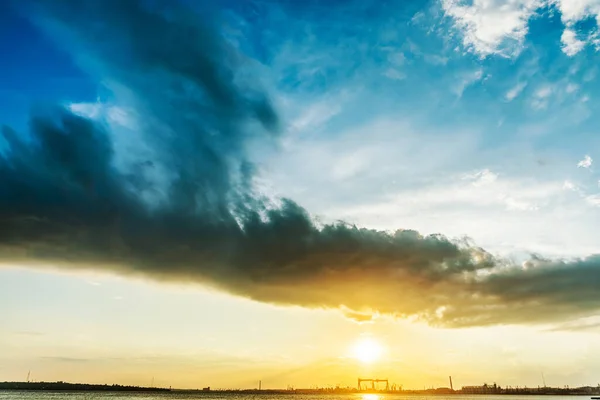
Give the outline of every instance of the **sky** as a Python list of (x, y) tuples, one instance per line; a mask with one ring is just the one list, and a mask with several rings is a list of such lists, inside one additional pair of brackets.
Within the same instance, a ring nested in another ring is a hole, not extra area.
[[(595, 229), (600, 213), (600, 175), (596, 168), (600, 33), (600, 3), (594, 0), (275, 1), (25, 0), (0, 5), (0, 331), (0, 380), (51, 380), (187, 387), (268, 387), (355, 386), (357, 376), (381, 376), (407, 388), (444, 387), (452, 374), (455, 387), (495, 382), (503, 386), (541, 385), (564, 386), (597, 385), (600, 320), (600, 233)], [(368, 364), (352, 350), (367, 339), (378, 345), (379, 359)]]

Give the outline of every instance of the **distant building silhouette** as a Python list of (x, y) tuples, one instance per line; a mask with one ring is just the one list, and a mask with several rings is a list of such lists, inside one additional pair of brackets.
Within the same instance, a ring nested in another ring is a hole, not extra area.
[(463, 386), (461, 391), (465, 394), (497, 394), (501, 393), (501, 388), (495, 383), (492, 385), (485, 384), (481, 386)]

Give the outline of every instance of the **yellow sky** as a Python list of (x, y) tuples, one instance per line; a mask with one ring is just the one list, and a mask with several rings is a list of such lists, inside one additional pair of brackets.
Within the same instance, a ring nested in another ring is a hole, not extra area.
[[(502, 385), (540, 385), (542, 371), (549, 386), (597, 384), (593, 371), (598, 371), (600, 344), (594, 331), (568, 332), (551, 331), (546, 327), (505, 327), (458, 329), (440, 329), (412, 322), (382, 317), (370, 324), (359, 324), (349, 320), (339, 311), (272, 306), (207, 290), (198, 286), (167, 285), (106, 275), (72, 274), (14, 268), (0, 269), (0, 311), (3, 323), (0, 327), (0, 380), (24, 380), (29, 369), (34, 380), (54, 380), (149, 385), (154, 377), (155, 385), (189, 388), (206, 386), (228, 388), (255, 387), (260, 379), (264, 388), (327, 386), (355, 386), (357, 377), (381, 377), (408, 388), (439, 387), (448, 386), (448, 376), (452, 374), (455, 386), (497, 382)], [(381, 357), (368, 365), (355, 358), (355, 343), (367, 338), (382, 348)]]

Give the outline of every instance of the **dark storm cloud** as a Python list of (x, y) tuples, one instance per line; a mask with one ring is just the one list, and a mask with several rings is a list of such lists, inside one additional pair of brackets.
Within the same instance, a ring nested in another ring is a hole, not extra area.
[[(124, 168), (114, 161), (123, 154), (110, 124), (82, 117), (62, 108), (36, 111), (31, 117), (31, 141), (26, 144), (8, 127), (1, 131), (10, 148), (0, 160), (0, 254), (4, 262), (43, 265), (50, 264), (67, 268), (95, 268), (165, 280), (203, 283), (259, 301), (315, 307), (342, 308), (354, 319), (367, 320), (373, 311), (405, 317), (415, 316), (434, 324), (453, 326), (546, 322), (593, 314), (600, 309), (599, 282), (600, 269), (598, 256), (569, 263), (533, 258), (525, 268), (513, 266), (466, 242), (452, 241), (440, 235), (423, 236), (411, 229), (388, 233), (342, 224), (317, 226), (303, 208), (286, 198), (276, 207), (270, 206), (252, 191), (253, 165), (245, 149), (250, 140), (267, 142), (277, 135), (280, 123), (276, 110), (252, 76), (252, 63), (218, 36), (218, 29), (192, 11), (176, 8), (172, 2), (154, 2), (155, 9), (134, 0), (110, 0), (96, 1), (42, 0), (25, 3), (35, 22), (72, 53), (92, 76), (106, 84), (128, 108), (142, 144), (153, 152), (128, 155), (136, 160)], [(141, 194), (155, 193), (149, 200)]]

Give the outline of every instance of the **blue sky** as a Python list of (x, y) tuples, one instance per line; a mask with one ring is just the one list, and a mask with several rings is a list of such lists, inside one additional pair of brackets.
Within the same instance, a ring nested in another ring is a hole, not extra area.
[[(427, 346), (419, 337), (452, 341), (452, 349), (437, 348), (443, 368), (458, 368), (475, 381), (491, 371), (515, 385), (537, 377), (544, 346), (553, 346), (583, 368), (571, 376), (547, 359), (549, 374), (565, 384), (593, 383), (583, 369), (596, 367), (593, 337), (600, 324), (593, 286), (598, 278), (600, 175), (596, 170), (598, 61), (600, 7), (595, 0), (353, 1), (260, 1), (190, 2), (194, 11), (182, 16), (169, 8), (144, 14), (136, 1), (96, 3), (70, 8), (69, 1), (26, 1), (0, 14), (0, 120), (26, 142), (25, 151), (8, 135), (2, 142), (0, 214), (12, 236), (1, 237), (0, 310), (10, 328), (0, 329), (0, 347), (16, 349), (0, 360), (0, 378), (21, 376), (7, 367), (16, 363), (25, 371), (38, 362), (49, 377), (61, 378), (52, 370), (75, 374), (74, 360), (86, 360), (80, 378), (142, 383), (148, 374), (167, 373), (136, 361), (149, 355), (168, 357), (176, 368), (229, 364), (224, 370), (237, 373), (256, 362), (256, 378), (302, 362), (333, 366), (322, 382), (354, 381), (355, 366), (338, 361), (354, 336), (375, 335), (404, 356), (391, 355), (381, 371), (423, 358), (401, 346)], [(482, 372), (459, 363), (470, 353), (464, 342), (488, 349), (487, 336), (499, 340), (491, 353), (511, 360)], [(432, 361), (421, 361), (411, 381), (416, 385), (432, 380)], [(256, 326), (252, 338), (228, 324), (231, 320)], [(333, 225), (339, 220), (380, 232), (371, 233)], [(288, 377), (308, 384), (319, 377), (308, 373)], [(114, 361), (121, 352), (131, 362), (114, 371)], [(343, 317), (372, 317), (367, 328)], [(184, 386), (194, 382), (191, 376), (167, 378)], [(398, 229), (416, 230), (424, 236), (390, 234)], [(110, 338), (105, 347), (97, 345), (98, 331)], [(247, 338), (256, 348), (246, 352), (238, 346)], [(152, 330), (143, 342), (133, 344), (131, 338), (143, 336), (140, 331)], [(176, 323), (193, 314), (185, 330)], [(53, 103), (67, 108), (65, 114), (50, 108)], [(337, 341), (323, 332), (343, 332)], [(28, 221), (46, 221), (32, 230)], [(474, 303), (471, 290), (485, 299)], [(279, 377), (276, 383), (285, 387), (287, 376)], [(48, 129), (57, 120), (63, 121), (57, 130)], [(482, 284), (473, 289), (468, 276)], [(432, 275), (419, 276), (419, 266)]]
[(31, 106), (39, 102), (74, 101), (88, 101), (96, 97), (97, 85), (87, 74), (76, 66), (71, 57), (31, 25), (30, 21), (4, 4), (1, 19), (2, 39), (0, 40), (1, 52), (6, 55), (2, 60), (2, 90), (1, 103), (3, 123), (14, 127), (25, 128)]
[[(476, 2), (470, 8), (449, 2), (403, 3), (372, 7), (347, 3), (325, 16), (322, 6), (305, 6), (297, 19), (294, 8), (262, 3), (260, 21), (278, 34), (274, 39), (267, 29), (256, 41), (263, 44), (257, 57), (266, 67), (269, 84), (274, 86), (282, 108), (289, 112), (290, 129), (284, 140), (289, 147), (275, 156), (273, 189), (292, 192), (300, 203), (327, 217), (359, 218), (367, 224), (376, 222), (351, 210), (364, 206), (377, 214), (373, 204), (386, 203), (399, 214), (396, 220), (383, 211), (377, 224), (388, 229), (419, 224), (419, 230), (469, 235), (480, 241), (477, 219), (489, 220), (486, 225), (502, 224), (498, 219), (513, 219), (514, 231), (485, 238), (485, 246), (495, 246), (502, 242), (528, 250), (561, 253), (579, 252), (574, 247), (587, 243), (580, 252), (592, 251), (595, 240), (583, 233), (567, 245), (551, 237), (537, 241), (534, 236), (547, 235), (547, 218), (560, 218), (549, 225), (563, 224), (574, 237), (574, 219), (581, 219), (581, 229), (594, 213), (593, 196), (597, 191), (595, 168), (577, 168), (577, 163), (595, 147), (594, 98), (597, 53), (591, 43), (575, 54), (566, 51), (561, 39), (565, 29), (559, 6), (545, 6), (531, 10), (528, 2)], [(449, 207), (444, 213), (455, 220), (420, 225), (428, 209), (412, 210), (403, 203), (393, 204), (395, 192), (413, 196), (418, 189), (435, 194), (435, 188), (469, 191), (469, 183), (461, 178), (486, 171), (494, 182), (474, 196), (483, 199), (448, 199)], [(593, 34), (592, 13), (584, 13), (576, 24), (582, 37)], [(582, 191), (554, 190), (566, 181), (572, 183)], [(531, 233), (518, 227), (523, 218), (532, 220)], [(471, 24), (460, 18), (461, 13), (483, 22)], [(466, 217), (455, 213), (466, 210), (471, 215), (480, 208), (481, 215)], [(562, 207), (575, 207), (571, 214), (560, 216)], [(502, 8), (514, 9), (509, 18), (504, 18)], [(492, 33), (486, 33), (486, 23), (496, 24)], [(264, 54), (266, 46), (275, 55)]]

